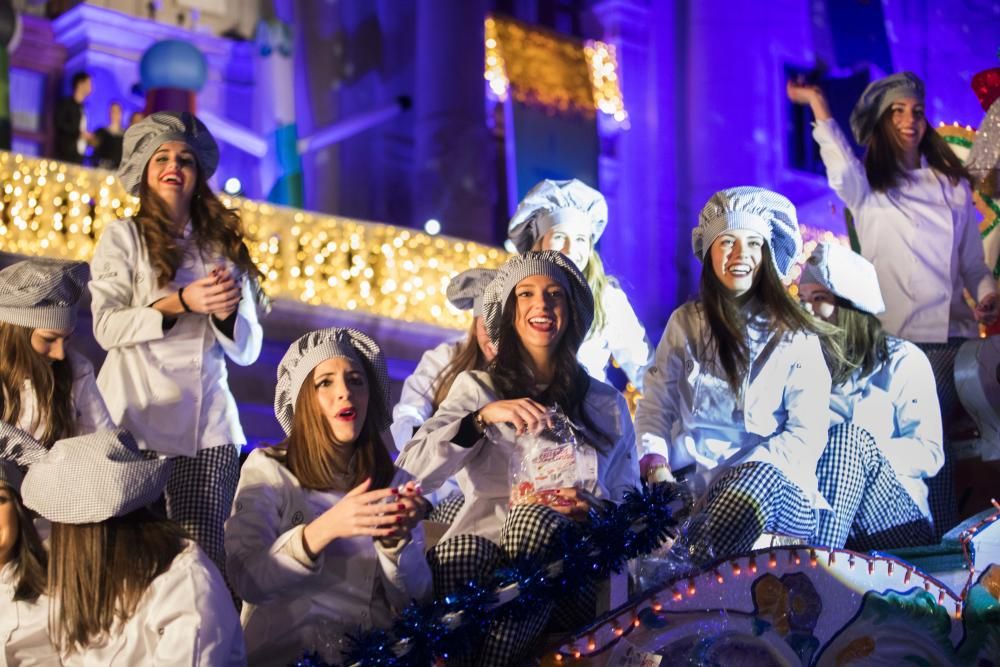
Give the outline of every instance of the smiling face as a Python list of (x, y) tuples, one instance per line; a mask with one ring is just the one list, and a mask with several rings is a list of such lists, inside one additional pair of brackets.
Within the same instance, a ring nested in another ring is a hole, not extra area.
[(526, 278), (517, 284), (514, 291), (516, 308), (514, 319), (514, 328), (523, 346), (530, 352), (544, 352), (552, 354), (566, 330), (570, 316), (567, 293), (561, 284), (555, 279), (542, 275), (534, 275)]
[(580, 271), (584, 270), (589, 262), (592, 253), (591, 230), (590, 222), (574, 219), (553, 226), (535, 244), (534, 250), (556, 250), (571, 259)]
[(146, 183), (149, 189), (160, 197), (174, 210), (188, 210), (195, 191), (197, 175), (197, 162), (193, 152), (184, 142), (172, 141), (163, 144), (156, 150), (147, 165)]
[(712, 268), (716, 276), (724, 287), (737, 297), (744, 295), (751, 289), (763, 255), (764, 237), (755, 231), (742, 229), (724, 231), (713, 242), (710, 249), (710, 259)]
[(312, 379), (321, 413), (327, 421), (338, 445), (347, 445), (355, 443), (363, 428), (369, 407), (369, 384), (363, 368), (357, 361), (344, 357), (335, 357), (324, 361), (314, 369)]
[(900, 148), (905, 152), (912, 152), (917, 150), (927, 130), (927, 124), (923, 102), (913, 97), (905, 97), (891, 103), (889, 113), (894, 138)]
[(799, 283), (799, 298), (804, 307), (816, 317), (830, 323), (836, 323), (837, 308), (835, 295), (823, 286), (816, 283)]
[(66, 344), (74, 329), (34, 329), (30, 338), (32, 349), (44, 358), (49, 362), (60, 361), (65, 358), (65, 352)]

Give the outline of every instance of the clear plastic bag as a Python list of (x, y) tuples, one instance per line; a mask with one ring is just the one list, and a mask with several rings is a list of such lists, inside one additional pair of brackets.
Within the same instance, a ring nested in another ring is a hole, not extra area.
[(578, 435), (579, 430), (558, 408), (550, 407), (546, 415), (551, 426), (536, 434), (525, 434), (517, 437), (509, 469), (510, 489), (510, 506), (523, 503), (534, 503), (556, 506), (564, 502), (574, 502), (561, 499), (555, 491), (562, 488), (574, 487), (591, 490), (597, 485), (597, 456), (594, 448), (581, 441)]

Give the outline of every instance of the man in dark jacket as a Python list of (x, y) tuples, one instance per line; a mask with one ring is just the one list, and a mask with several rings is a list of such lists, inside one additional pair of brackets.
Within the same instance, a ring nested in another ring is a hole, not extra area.
[(59, 101), (55, 115), (55, 132), (54, 157), (60, 161), (82, 164), (87, 145), (94, 142), (93, 135), (87, 131), (83, 103), (92, 92), (92, 82), (90, 76), (84, 72), (77, 72), (72, 79), (72, 95)]

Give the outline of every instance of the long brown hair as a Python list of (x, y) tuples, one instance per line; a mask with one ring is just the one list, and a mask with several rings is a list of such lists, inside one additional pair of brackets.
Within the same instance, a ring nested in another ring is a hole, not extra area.
[(17, 491), (0, 481), (0, 492), (8, 493), (14, 506), (18, 522), (18, 533), (13, 552), (14, 556), (12, 562), (15, 584), (13, 601), (34, 601), (46, 591), (48, 556), (37, 532), (30, 514), (23, 504)]
[[(236, 211), (226, 208), (208, 185), (199, 167), (197, 173), (194, 193), (190, 206), (192, 233), (198, 247), (204, 252), (215, 253), (230, 260), (240, 272), (259, 283), (263, 276), (252, 260), (245, 242), (245, 233), (239, 216)], [(145, 168), (139, 190), (140, 208), (133, 218), (140, 237), (145, 245), (150, 262), (157, 275), (159, 286), (163, 287), (175, 277), (183, 257), (184, 249), (178, 239), (165, 202), (147, 184)]]
[(432, 407), (435, 412), (447, 396), (455, 380), (460, 373), (469, 370), (485, 370), (487, 366), (486, 358), (479, 345), (477, 337), (477, 323), (474, 317), (467, 338), (461, 344), (451, 360), (441, 371), (431, 387), (432, 395)]
[[(374, 374), (366, 362), (361, 360), (366, 376), (369, 389), (369, 402), (364, 424), (352, 452), (343, 452), (335, 443), (335, 437), (328, 422), (321, 412), (312, 370), (303, 383), (297, 398), (289, 436), (269, 453), (279, 459), (284, 458), (285, 464), (303, 488), (314, 490), (331, 490), (348, 491), (370, 476), (372, 480), (370, 490), (387, 487), (391, 483), (395, 469), (383, 436), (373, 424), (383, 423), (387, 411), (373, 382)], [(335, 477), (349, 473), (348, 465), (352, 454), (355, 458), (354, 478), (347, 489), (340, 489)]]
[(73, 652), (109, 634), (117, 623), (124, 623), (134, 614), (147, 589), (154, 579), (166, 571), (175, 558), (184, 549), (185, 532), (177, 523), (153, 514), (149, 509), (141, 509), (125, 516), (112, 518), (100, 523), (72, 524), (52, 523), (49, 569), (52, 603), (50, 610), (50, 632), (53, 643), (60, 651)]
[(72, 401), (73, 370), (69, 357), (50, 363), (34, 350), (31, 344), (32, 329), (0, 321), (0, 420), (17, 425), (22, 411), (21, 391), (25, 381), (29, 382), (35, 395), (36, 421), (28, 430), (35, 431), (40, 425), (44, 427), (38, 440), (48, 449), (57, 440), (75, 435), (76, 416)]
[(843, 384), (856, 372), (860, 372), (860, 377), (867, 377), (881, 365), (889, 360), (889, 353), (887, 337), (878, 318), (866, 312), (856, 309), (847, 301), (837, 297), (836, 325), (838, 330), (835, 335), (839, 342), (843, 355), (842, 359), (826, 359), (835, 385)]
[[(901, 151), (896, 139), (891, 117), (892, 111), (891, 106), (881, 116), (866, 147), (864, 162), (867, 178), (872, 189), (879, 192), (886, 192), (897, 187), (910, 177), (900, 164)], [(918, 151), (927, 161), (928, 165), (947, 177), (953, 186), (957, 186), (961, 180), (965, 180), (971, 184), (972, 180), (970, 173), (944, 140), (926, 120), (926, 131), (918, 147)]]
[(828, 339), (835, 356), (839, 347), (835, 338), (836, 328), (816, 319), (795, 302), (784, 287), (772, 262), (769, 244), (762, 245), (762, 254), (757, 273), (748, 296), (755, 299), (756, 311), (749, 317), (741, 306), (741, 302), (724, 286), (716, 275), (707, 252), (702, 270), (700, 299), (704, 309), (713, 344), (729, 386), (736, 395), (741, 395), (743, 379), (749, 371), (750, 355), (746, 332), (753, 315), (763, 314), (767, 321), (769, 333), (781, 337), (796, 332), (809, 332)]

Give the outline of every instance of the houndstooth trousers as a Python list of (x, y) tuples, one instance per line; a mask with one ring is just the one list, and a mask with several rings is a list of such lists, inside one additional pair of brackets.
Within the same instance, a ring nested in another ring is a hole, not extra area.
[(178, 456), (174, 459), (172, 471), (165, 490), (167, 516), (182, 526), (225, 576), (224, 523), (230, 514), (239, 478), (239, 457), (235, 445), (224, 445), (200, 450), (195, 457)]
[(830, 428), (827, 446), (817, 465), (819, 490), (833, 508), (833, 512), (824, 511), (819, 514), (815, 544), (836, 548), (846, 547), (859, 551), (879, 550), (928, 544), (936, 540), (931, 526), (909, 494), (899, 482), (895, 472), (869, 433), (855, 424), (843, 423)]
[[(464, 534), (453, 537), (437, 545), (428, 554), (436, 596), (440, 598), (470, 582), (485, 583), (496, 568), (520, 559), (536, 559), (544, 563), (556, 558), (556, 534), (561, 530), (572, 530), (576, 527), (573, 521), (543, 505), (523, 504), (512, 508), (505, 519), (499, 545), (479, 535)], [(476, 665), (482, 667), (505, 667), (518, 664), (529, 656), (546, 628), (575, 629), (595, 616), (596, 586), (592, 584), (556, 601), (537, 605), (528, 610), (510, 604), (500, 609), (492, 621), (481, 647), (471, 647), (462, 655), (449, 657), (447, 665)]]

